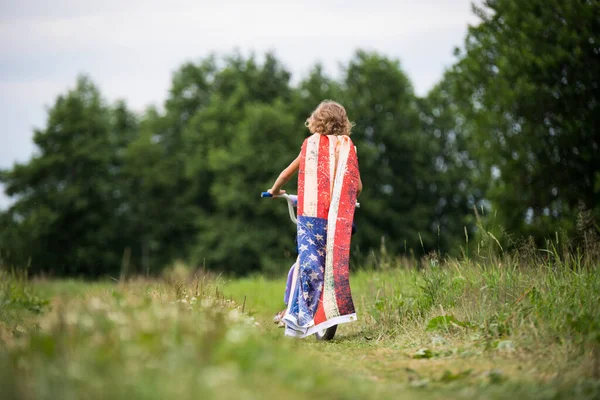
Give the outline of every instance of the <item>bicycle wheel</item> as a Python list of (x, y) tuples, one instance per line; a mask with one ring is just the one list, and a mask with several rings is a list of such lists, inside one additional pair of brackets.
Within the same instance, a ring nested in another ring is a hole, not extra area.
[(328, 341), (332, 339), (335, 335), (337, 329), (337, 325), (335, 325), (331, 327), (320, 331), (316, 333), (315, 334), (316, 339), (320, 341)]

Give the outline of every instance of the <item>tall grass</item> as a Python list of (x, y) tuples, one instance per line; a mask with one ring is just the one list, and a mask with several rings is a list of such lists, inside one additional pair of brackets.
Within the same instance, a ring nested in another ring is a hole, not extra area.
[(391, 257), (382, 251), (373, 265), (358, 270), (350, 278), (359, 321), (339, 328), (334, 342), (288, 341), (269, 319), (281, 308), (284, 277), (274, 280), (258, 276), (236, 280), (187, 270), (183, 265), (176, 266), (159, 279), (123, 279), (119, 282), (93, 284), (70, 281), (28, 281), (24, 275), (2, 273), (0, 283), (0, 385), (4, 399), (145, 398), (304, 398), (325, 397), (332, 398), (598, 398), (600, 394), (600, 266), (597, 258), (556, 240), (542, 251), (530, 243), (508, 253), (496, 234), (487, 233), (469, 239), (479, 243), (460, 259), (445, 259), (434, 253), (420, 259)]
[(531, 240), (511, 244), (511, 252), (500, 241), (507, 238), (487, 230), (480, 219), (477, 235), (466, 240), (462, 259), (442, 258), (438, 253), (431, 253), (421, 259), (382, 257), (365, 270), (359, 271), (353, 278), (353, 288), (358, 289), (363, 316), (361, 330), (370, 336), (406, 347), (419, 347), (424, 358), (454, 356), (494, 359), (501, 357), (509, 359), (521, 370), (535, 373), (522, 375), (528, 378), (537, 374), (558, 381), (578, 382), (585, 387), (591, 384), (596, 396), (600, 391), (600, 265), (600, 241), (594, 230), (589, 230), (577, 240), (567, 240), (558, 234), (541, 249)]
[(305, 398), (308, 394), (324, 396), (335, 392), (334, 398), (349, 399), (379, 392), (373, 387), (348, 387), (344, 377), (329, 373), (324, 367), (314, 366), (305, 371), (311, 360), (304, 356), (288, 357), (294, 350), (291, 342), (280, 342), (275, 346), (266, 338), (264, 329), (237, 304), (226, 297), (219, 288), (222, 282), (214, 277), (184, 281), (160, 281), (134, 280), (108, 288), (55, 298), (52, 303), (52, 311), (38, 319), (39, 328), (19, 337), (0, 351), (0, 381), (3, 399), (133, 399), (261, 398), (268, 397)]
[(13, 271), (6, 271), (0, 270), (0, 338), (2, 342), (11, 340), (12, 338), (21, 335), (36, 326), (31, 320), (36, 316), (47, 310), (48, 301), (39, 297), (35, 292), (27, 279), (27, 275), (23, 272)]

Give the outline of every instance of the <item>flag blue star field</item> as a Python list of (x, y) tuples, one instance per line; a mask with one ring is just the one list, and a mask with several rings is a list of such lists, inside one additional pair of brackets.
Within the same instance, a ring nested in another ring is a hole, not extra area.
[(301, 284), (296, 286), (297, 292), (294, 297), (298, 300), (292, 306), (292, 313), (298, 315), (297, 324), (301, 326), (306, 326), (312, 321), (322, 292), (326, 249), (326, 242), (327, 220), (321, 218), (301, 216), (298, 219), (298, 248), (300, 264), (299, 265), (299, 275)]

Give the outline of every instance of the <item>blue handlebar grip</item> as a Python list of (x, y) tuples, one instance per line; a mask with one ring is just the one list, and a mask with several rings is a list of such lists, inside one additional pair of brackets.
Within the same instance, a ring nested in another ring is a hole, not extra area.
[(261, 195), (262, 198), (269, 198), (274, 196), (268, 192), (262, 192)]

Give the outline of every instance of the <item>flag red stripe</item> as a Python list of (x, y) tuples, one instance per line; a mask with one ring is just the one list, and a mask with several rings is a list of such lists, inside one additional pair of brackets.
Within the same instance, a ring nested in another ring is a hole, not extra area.
[(330, 176), (330, 161), (331, 163), (329, 152), (329, 138), (325, 135), (321, 135), (319, 140), (318, 166), (317, 170), (318, 192), (317, 217), (320, 218), (327, 219), (331, 201), (330, 184), (331, 177)]
[(336, 299), (340, 315), (344, 315), (351, 314), (355, 312), (350, 289), (349, 278), (349, 260), (352, 225), (355, 210), (355, 206), (359, 175), (358, 168), (358, 164), (354, 146), (350, 143), (350, 150), (348, 156), (345, 174), (342, 186), (341, 195), (336, 227), (334, 237), (335, 242), (333, 260), (334, 276)]
[(315, 325), (317, 325), (327, 320), (323, 304), (323, 296), (324, 290), (322, 290), (320, 296), (319, 301), (316, 312), (314, 317), (314, 321)]

